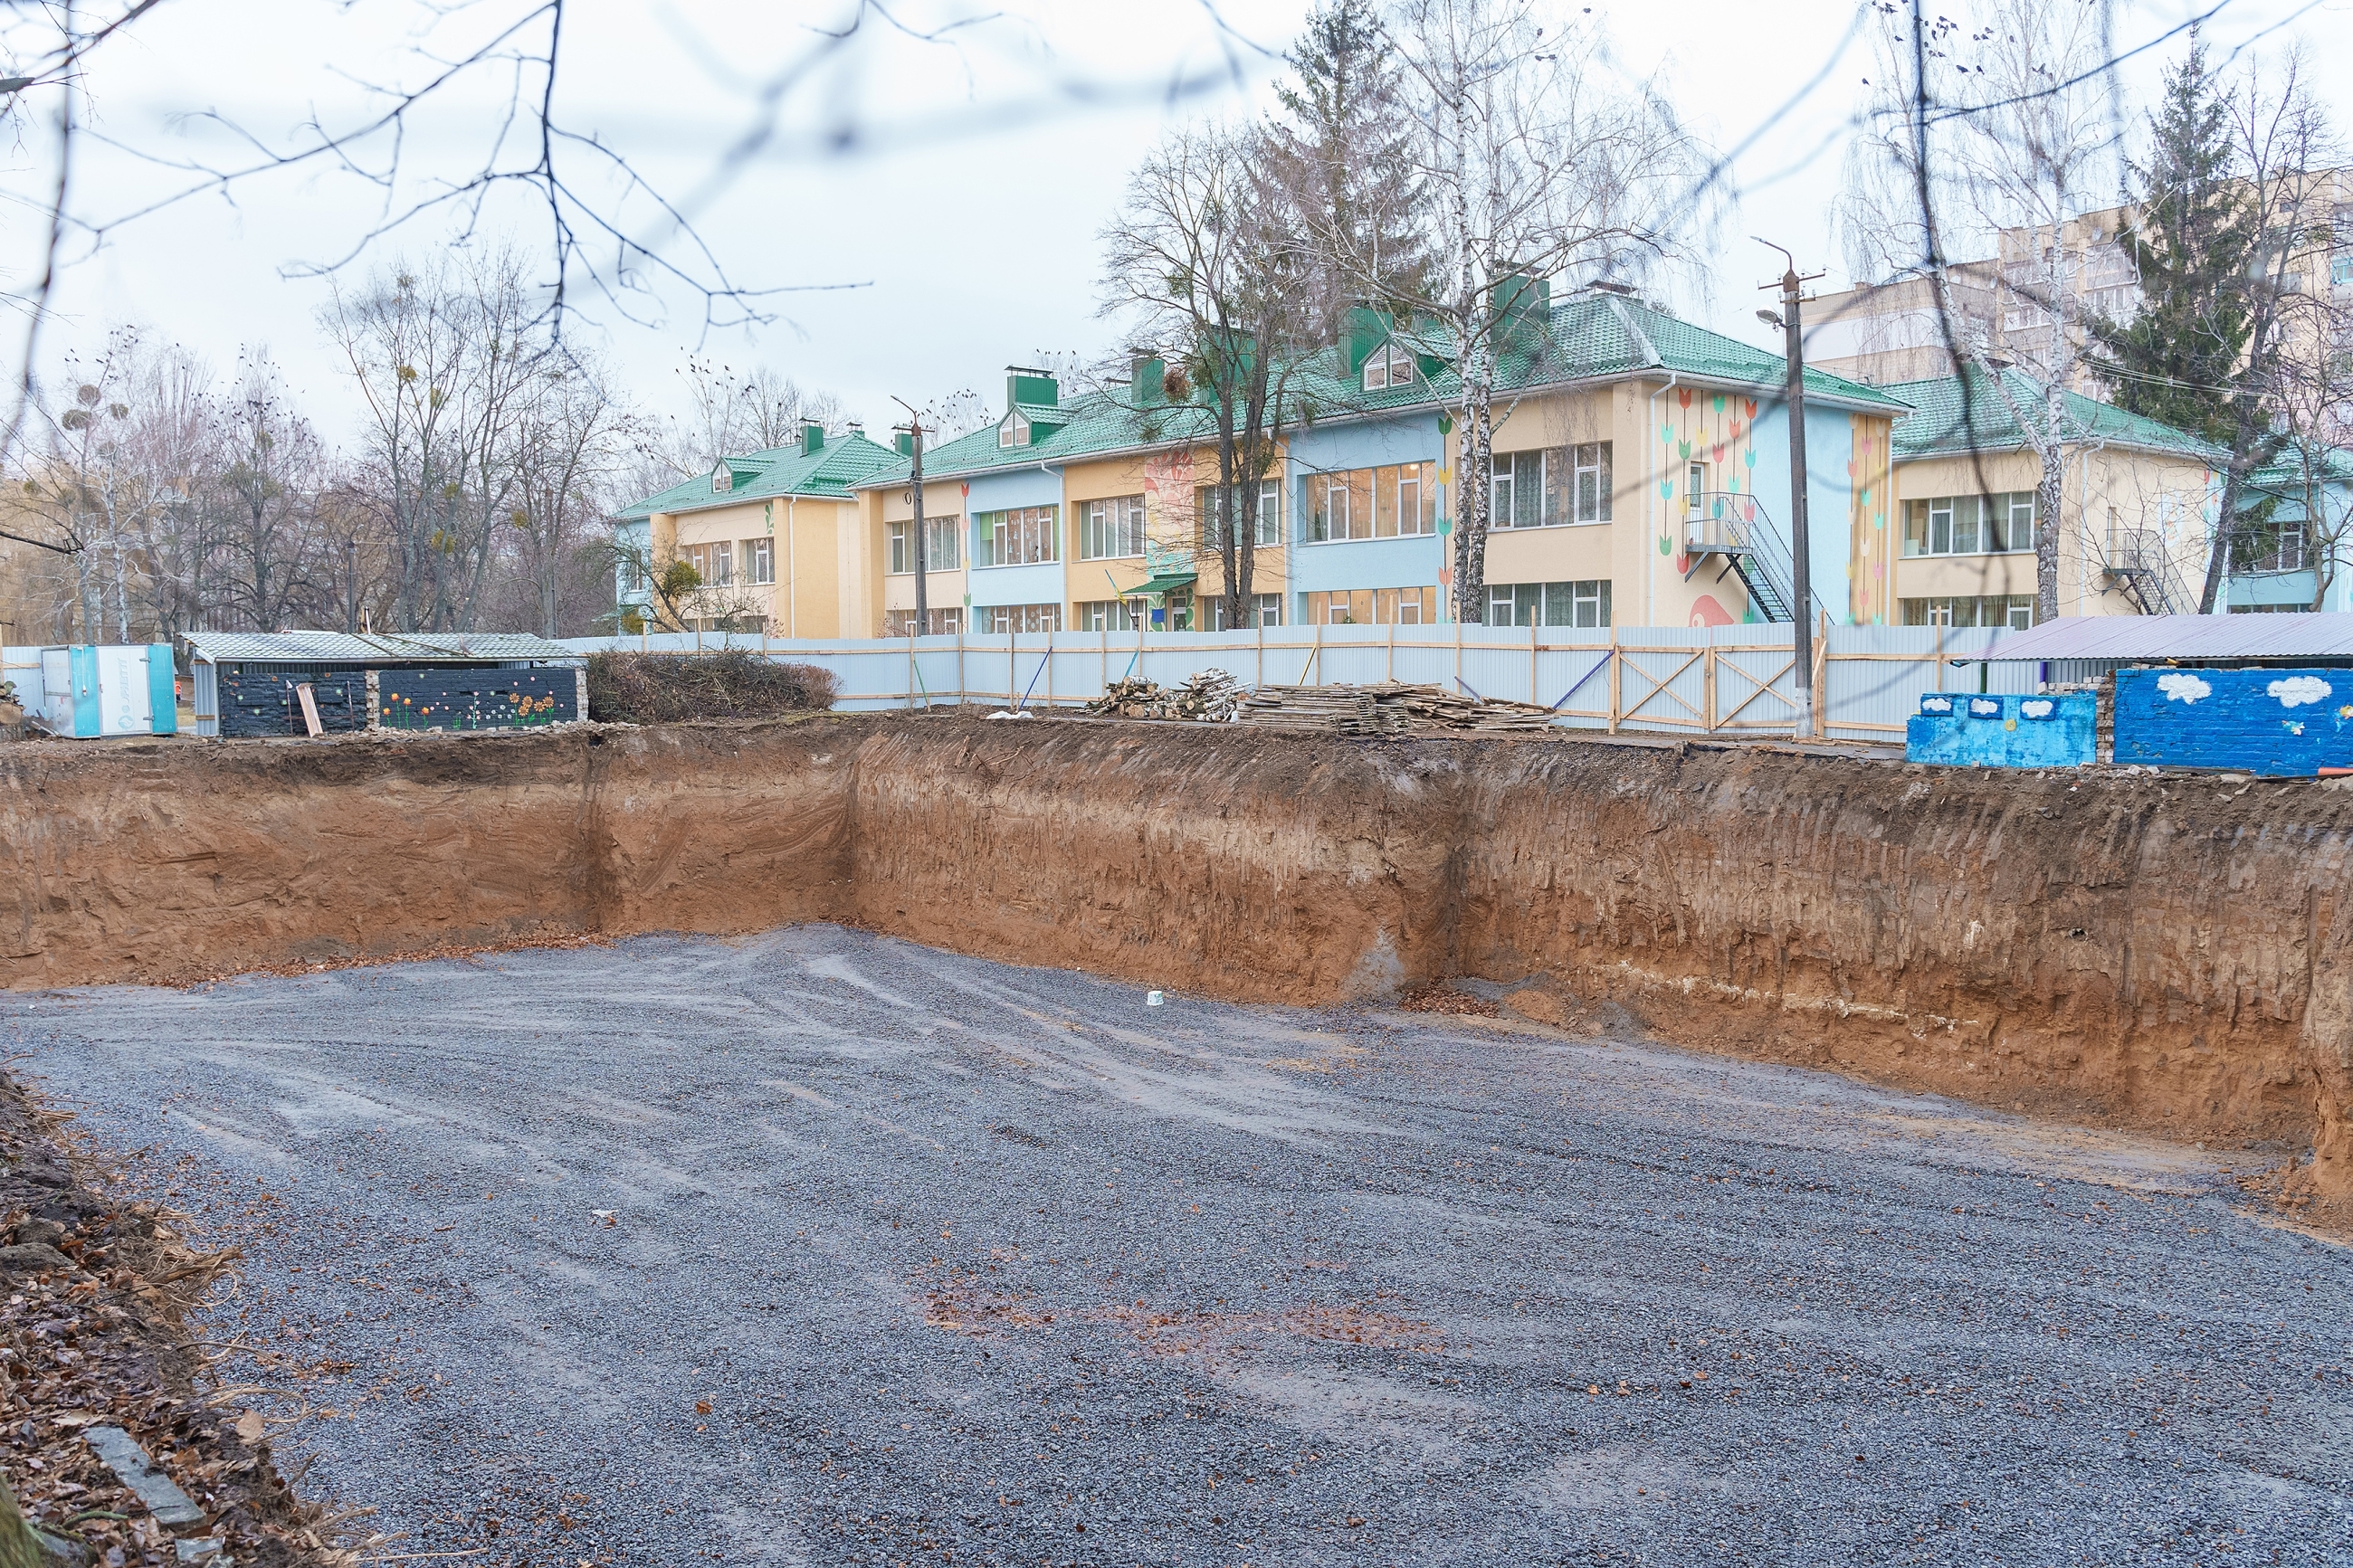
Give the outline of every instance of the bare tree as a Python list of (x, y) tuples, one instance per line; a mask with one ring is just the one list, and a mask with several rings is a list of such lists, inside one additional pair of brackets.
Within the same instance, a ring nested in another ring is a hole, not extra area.
[(2309, 81), (2309, 64), (2300, 48), (2291, 48), (2271, 71), (2250, 60), (2230, 110), (2240, 169), (2239, 221), (2252, 241), (2244, 284), (2248, 340), (2242, 366), (2229, 396), (2230, 447), (2200, 602), (2200, 614), (2212, 614), (2222, 591), (2252, 477), (2290, 443), (2284, 426), (2310, 395), (2297, 391), (2301, 359), (2327, 356), (2335, 335), (2322, 289), (2334, 217), (2335, 166), (2342, 155), (2325, 111)]
[(533, 590), (536, 629), (549, 638), (561, 635), (561, 599), (596, 527), (612, 511), (613, 482), (620, 473), (632, 422), (627, 406), (613, 394), (602, 367), (583, 360), (550, 360), (543, 368), (517, 443), (516, 504), (510, 517), (520, 546), (520, 573)]
[[(1952, 362), (1978, 372), (1962, 379), (1967, 403), (1985, 397), (2004, 408), (2037, 457), (2037, 620), (2058, 616), (2060, 540), (2067, 454), (2086, 434), (2069, 415), (2066, 395), (2085, 383), (2089, 307), (2084, 299), (2088, 215), (2106, 203), (2099, 179), (2119, 168), (2115, 119), (2099, 75), (2107, 11), (2100, 0), (1994, 0), (1974, 34), (1940, 16), (1930, 22), (1915, 5), (1881, 37), (1875, 101), (1848, 166), (1849, 189), (1841, 209), (1851, 255), (1925, 278), (1933, 288)], [(1962, 231), (2005, 247), (1990, 277), (1950, 264), (1945, 247)], [(1926, 106), (1970, 105), (1931, 124)]]
[[(1502, 358), (1540, 353), (1547, 333), (1539, 285), (1565, 271), (1630, 279), (1683, 254), (1700, 238), (1705, 218), (1688, 200), (1699, 160), (1699, 144), (1650, 84), (1625, 90), (1614, 86), (1598, 27), (1581, 21), (1549, 30), (1535, 0), (1403, 0), (1383, 26), (1400, 68), (1398, 94), (1416, 128), (1413, 171), (1427, 188), (1430, 283), (1406, 306), (1397, 337), (1451, 369), (1459, 381), (1453, 552), (1455, 615), (1463, 621), (1483, 620), (1493, 401)], [(1394, 279), (1394, 270), (1339, 223), (1325, 223), (1317, 236), (1336, 270), (1370, 292)]]
[[(1145, 340), (1177, 349), (1187, 400), (1206, 408), (1215, 435), (1219, 475), (1208, 516), (1200, 520), (1203, 540), (1220, 560), (1226, 626), (1247, 626), (1251, 618), (1261, 488), (1278, 460), (1281, 439), (1301, 411), (1292, 388), (1303, 364), (1303, 331), (1313, 299), (1296, 213), (1282, 185), (1268, 177), (1269, 150), (1262, 131), (1193, 125), (1170, 132), (1132, 177), (1118, 214), (1103, 231), (1106, 312), (1124, 317)], [(1167, 380), (1155, 386), (1147, 374), (1128, 391), (1136, 411), (1149, 421), (1170, 402)]]

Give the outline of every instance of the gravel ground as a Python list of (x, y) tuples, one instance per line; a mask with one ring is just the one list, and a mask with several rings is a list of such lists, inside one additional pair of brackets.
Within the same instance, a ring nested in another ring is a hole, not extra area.
[(2049, 1128), (1810, 1074), (1417, 1013), (1245, 1009), (958, 958), (825, 926), (733, 942), (677, 940), (231, 983), (193, 993), (123, 988), (0, 998), (0, 1041), (149, 1187), (248, 1251), (245, 1283), (212, 1317), (238, 1375), (306, 1398), (312, 1415), (278, 1444), (410, 1551), (540, 1563), (2314, 1563), (2353, 1560), (2353, 1257), (2238, 1210), (2225, 1156)]

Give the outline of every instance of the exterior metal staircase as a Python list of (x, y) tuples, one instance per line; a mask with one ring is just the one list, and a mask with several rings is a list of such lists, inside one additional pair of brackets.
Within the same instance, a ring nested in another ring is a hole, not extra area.
[(1684, 523), (1687, 582), (1711, 556), (1722, 556), (1726, 563), (1717, 572), (1717, 582), (1728, 572), (1738, 576), (1758, 613), (1769, 623), (1791, 622), (1793, 571), (1787, 542), (1756, 496), (1740, 492), (1702, 491), (1696, 498), (1702, 511), (1695, 517), (1687, 512)]
[(2153, 530), (2120, 530), (2113, 535), (2105, 573), (2147, 616), (2186, 614), (2195, 611), (2196, 602), (2179, 575), (2162, 537)]

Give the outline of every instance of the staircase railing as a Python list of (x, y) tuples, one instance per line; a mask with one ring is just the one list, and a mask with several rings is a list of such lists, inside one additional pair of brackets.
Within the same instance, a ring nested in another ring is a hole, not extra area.
[(2146, 615), (2188, 614), (2197, 607), (2176, 568), (2162, 535), (2150, 529), (2120, 530), (2113, 535), (2108, 552), (2107, 573)]
[(1756, 496), (1741, 492), (1704, 491), (1697, 495), (1701, 515), (1685, 514), (1685, 552), (1695, 559), (1712, 553), (1725, 555), (1761, 614), (1767, 622), (1786, 623), (1791, 620), (1793, 570), (1787, 541)]

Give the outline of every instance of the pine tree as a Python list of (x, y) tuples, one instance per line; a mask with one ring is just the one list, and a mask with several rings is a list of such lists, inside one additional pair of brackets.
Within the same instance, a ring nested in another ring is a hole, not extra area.
[(2125, 409), (2228, 445), (2235, 431), (2233, 390), (2242, 376), (2253, 325), (2246, 285), (2251, 226), (2241, 220), (2243, 203), (2226, 110), (2200, 40), (2193, 34), (2188, 56), (2167, 74), (2161, 105), (2152, 118), (2153, 144), (2147, 164), (2135, 164), (2139, 212), (2118, 237), (2140, 273), (2141, 310), (2127, 321), (2094, 321), (2094, 369), (2110, 385), (2115, 402)]
[[(1412, 161), (1410, 132), (1399, 105), (1397, 68), (1372, 0), (1321, 0), (1288, 58), (1296, 78), (1277, 89), (1286, 118), (1269, 127), (1281, 174), (1308, 222), (1323, 229), (1321, 248), (1348, 258), (1360, 279), (1353, 292), (1363, 294), (1362, 274), (1379, 279), (1377, 303), (1409, 300), (1423, 292), (1431, 263), (1419, 220), (1422, 189)], [(1319, 305), (1332, 325), (1349, 301), (1335, 280)]]

